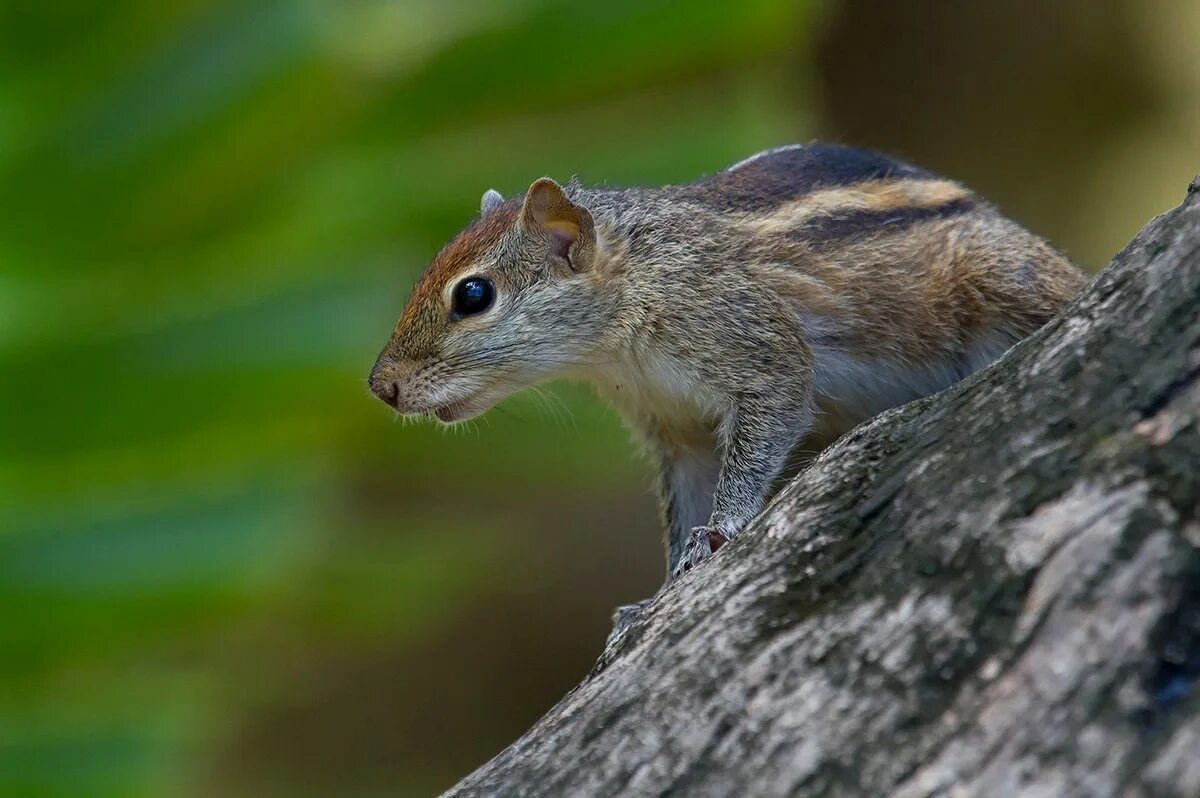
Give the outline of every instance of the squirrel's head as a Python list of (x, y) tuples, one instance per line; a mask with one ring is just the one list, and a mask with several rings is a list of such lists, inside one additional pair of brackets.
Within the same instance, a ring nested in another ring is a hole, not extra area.
[(596, 271), (597, 250), (595, 225), (589, 212), (569, 199), (562, 187), (547, 177), (534, 182), (523, 199), (504, 200), (494, 189), (483, 194), (480, 216), (442, 250), (418, 281), (391, 338), (380, 355), (369, 378), (371, 391), (402, 414), (432, 415), (447, 423), (477, 416), (507, 396), (533, 384), (586, 366), (610, 317), (598, 301), (601, 286)]

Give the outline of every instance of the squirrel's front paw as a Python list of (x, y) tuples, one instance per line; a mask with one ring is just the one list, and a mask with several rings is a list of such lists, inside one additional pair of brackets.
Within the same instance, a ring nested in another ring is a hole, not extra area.
[(693, 528), (679, 560), (673, 569), (672, 578), (678, 577), (710, 557), (717, 550), (729, 539), (721, 531), (713, 527), (703, 526)]

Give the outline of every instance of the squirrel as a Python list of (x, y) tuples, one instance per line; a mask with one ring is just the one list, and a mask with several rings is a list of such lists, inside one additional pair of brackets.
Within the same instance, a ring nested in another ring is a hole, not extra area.
[[(439, 252), (418, 282), (368, 380), (372, 392), (401, 414), (432, 415), (445, 424), (473, 418), (526, 386), (556, 378), (584, 379), (615, 407), (656, 462), (667, 558), (666, 584), (707, 559), (748, 525), (783, 482), (817, 452), (856, 424), (886, 409), (941, 390), (991, 363), (1062, 310), (1086, 279), (1067, 258), (958, 183), (871, 150), (813, 143), (767, 149), (697, 182), (653, 188), (591, 188), (541, 177), (519, 198), (506, 199), (491, 188), (482, 196), (480, 216)], [(617, 609), (612, 641), (649, 600)]]

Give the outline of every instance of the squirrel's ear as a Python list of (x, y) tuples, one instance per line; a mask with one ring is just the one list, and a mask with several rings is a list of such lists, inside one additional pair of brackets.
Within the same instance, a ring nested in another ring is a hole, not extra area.
[(481, 216), (485, 216), (504, 202), (504, 198), (499, 192), (494, 189), (489, 188), (482, 196), (480, 210)]
[(522, 211), (522, 223), (527, 231), (544, 234), (550, 238), (557, 254), (566, 258), (574, 269), (581, 270), (589, 264), (594, 247), (595, 235), (594, 224), (590, 213), (584, 208), (571, 202), (560, 185), (547, 176), (534, 182), (529, 189), (525, 198)]

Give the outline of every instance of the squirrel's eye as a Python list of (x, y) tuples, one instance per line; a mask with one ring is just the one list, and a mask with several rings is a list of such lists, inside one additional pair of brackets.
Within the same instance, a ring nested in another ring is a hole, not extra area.
[(456, 287), (453, 294), (453, 311), (456, 315), (461, 316), (476, 314), (485, 310), (493, 303), (495, 291), (491, 281), (481, 277), (470, 277), (460, 282)]

